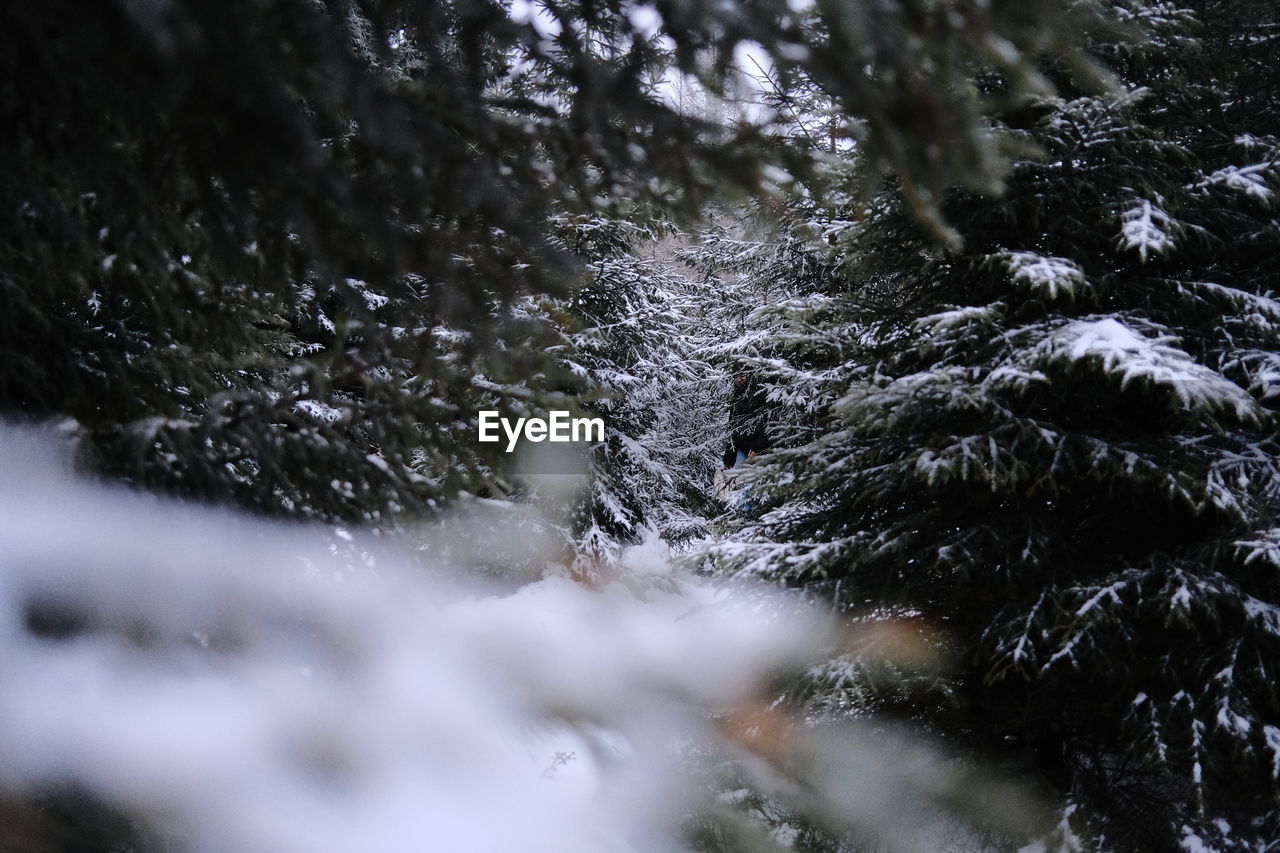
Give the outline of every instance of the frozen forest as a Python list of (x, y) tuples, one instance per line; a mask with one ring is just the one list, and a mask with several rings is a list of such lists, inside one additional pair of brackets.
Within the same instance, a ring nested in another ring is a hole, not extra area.
[(1270, 0), (41, 0), (0, 11), (0, 853), (1263, 853), (1280, 850), (1280, 5)]

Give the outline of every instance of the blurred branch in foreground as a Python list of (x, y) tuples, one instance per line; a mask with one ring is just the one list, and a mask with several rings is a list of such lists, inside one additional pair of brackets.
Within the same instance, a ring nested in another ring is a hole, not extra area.
[(705, 770), (729, 767), (763, 796), (830, 828), (904, 851), (942, 849), (944, 835), (973, 820), (1025, 836), (1037, 812), (1023, 792), (973, 782), (979, 776), (925, 746), (875, 729), (813, 729), (770, 707), (771, 685), (793, 676), (843, 640), (832, 619), (761, 589), (719, 589), (682, 582), (676, 593), (651, 591), (644, 600), (618, 585), (595, 591), (553, 576), (500, 596), (370, 546), (359, 570), (331, 550), (324, 528), (288, 528), (77, 484), (58, 475), (49, 455), (21, 432), (5, 431), (0, 496), (0, 666), (8, 680), (0, 702), (0, 785), (9, 814), (0, 844), (4, 850), (127, 849), (117, 833), (113, 847), (59, 840), (69, 829), (46, 804), (81, 797), (80, 817), (97, 815), (165, 849), (201, 851), (255, 850), (306, 853), (424, 849), (553, 851), (670, 850), (684, 846), (692, 818), (724, 837), (749, 814), (724, 810), (721, 788)]

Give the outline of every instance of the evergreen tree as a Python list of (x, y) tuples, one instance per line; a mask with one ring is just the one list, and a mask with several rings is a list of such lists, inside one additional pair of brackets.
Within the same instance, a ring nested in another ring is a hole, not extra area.
[[(995, 43), (1070, 54), (1069, 30), (1056, 12), (1038, 21), (1022, 9), (1053, 10), (1050, 0), (964, 16), (939, 27), (941, 11), (878, 3), (869, 21), (838, 4), (800, 17), (780, 0), (734, 6), (609, 3), (500, 4), (483, 0), (356, 0), (154, 4), (60, 0), (5, 6), (0, 27), (0, 301), (0, 409), (32, 419), (65, 419), (92, 468), (133, 483), (285, 514), (376, 523), (428, 509), (461, 489), (484, 490), (503, 461), (470, 445), (473, 412), (482, 406), (527, 406), (531, 393), (564, 385), (543, 354), (555, 331), (512, 303), (527, 295), (569, 296), (582, 268), (555, 245), (555, 216), (620, 213), (647, 202), (690, 215), (707, 196), (731, 186), (755, 188), (776, 154), (755, 125), (713, 129), (667, 105), (654, 85), (671, 63), (721, 93), (735, 46), (747, 38), (763, 45), (782, 72), (812, 68), (835, 98), (869, 114), (867, 145), (927, 188), (941, 167), (988, 163), (991, 145), (972, 129), (980, 110), (964, 88), (927, 90), (841, 73), (866, 61), (927, 66), (935, 83), (963, 79), (967, 57)], [(952, 144), (928, 149), (912, 140), (920, 119), (959, 134)]]
[(566, 318), (565, 343), (556, 351), (567, 371), (586, 382), (578, 397), (590, 413), (599, 415), (605, 422), (605, 439), (588, 451), (589, 488), (574, 508), (571, 535), (578, 544), (577, 568), (586, 576), (617, 572), (621, 549), (655, 535), (677, 547), (707, 533), (712, 474), (718, 463), (722, 433), (715, 420), (724, 396), (723, 372), (708, 360), (708, 349), (716, 334), (697, 315), (705, 296), (701, 284), (689, 278), (668, 250), (680, 237), (669, 224), (592, 217), (566, 221), (562, 238), (566, 248), (586, 261), (587, 279), (571, 299), (552, 303), (550, 313)]
[(1064, 820), (1041, 850), (1261, 850), (1278, 835), (1280, 736), (1280, 588), (1276, 581), (1280, 469), (1274, 437), (1280, 306), (1274, 299), (1280, 145), (1274, 44), (1280, 23), (1269, 2), (1201, 0), (1176, 8), (1162, 2), (1120, 3), (1117, 10), (1149, 34), (1142, 47), (1097, 38), (1092, 47), (1126, 82), (1118, 97), (1073, 92), (1071, 76), (1051, 69), (1064, 95), (1003, 114), (999, 133), (1042, 152), (1017, 161), (1000, 198), (953, 190), (941, 208), (964, 247), (943, 248), (922, 235), (898, 193), (884, 192), (868, 208), (835, 214), (865, 220), (841, 234), (839, 250), (849, 282), (775, 373), (780, 383), (807, 374), (817, 396), (830, 398), (810, 439), (796, 416), (790, 445), (766, 456), (753, 488), (762, 507), (743, 526), (756, 546), (720, 548), (730, 566), (819, 590), (869, 621), (895, 619), (944, 653), (952, 669), (907, 681), (879, 679), (856, 659), (834, 662), (819, 677), (827, 706), (904, 714), (1040, 780), (1062, 803)]
[[(461, 492), (501, 491), (504, 457), (471, 444), (479, 408), (525, 413), (583, 390), (565, 370), (563, 325), (531, 302), (564, 299), (591, 328), (608, 327), (657, 298), (661, 286), (624, 259), (577, 254), (558, 239), (562, 217), (623, 216), (648, 206), (690, 216), (717, 193), (823, 179), (805, 150), (780, 146), (756, 123), (720, 128), (691, 120), (665, 102), (653, 84), (670, 64), (722, 93), (736, 47), (749, 40), (762, 46), (783, 83), (800, 75), (840, 109), (867, 119), (855, 129), (873, 172), (899, 170), (914, 216), (942, 232), (936, 208), (944, 183), (995, 187), (1001, 150), (981, 119), (992, 103), (968, 84), (976, 59), (1002, 70), (1012, 94), (1046, 89), (1034, 63), (1045, 52), (1073, 62), (1076, 24), (1093, 6), (1032, 0), (979, 3), (820, 3), (805, 13), (780, 0), (727, 4), (656, 3), (657, 24), (648, 6), (617, 0), (508, 4), (478, 0), (234, 0), (224, 3), (55, 0), (4, 6), (0, 19), (0, 411), (62, 425), (78, 439), (82, 461), (100, 473), (147, 488), (238, 504), (264, 512), (392, 528)], [(645, 455), (625, 443), (651, 429), (642, 406), (607, 403), (623, 444), (598, 467), (605, 477), (588, 515), (615, 505), (626, 536), (653, 520), (678, 539), (691, 528), (675, 496), (687, 483), (640, 484)], [(619, 332), (587, 367), (612, 402), (624, 376), (647, 377), (669, 362)], [(696, 472), (705, 450), (692, 444), (661, 451)], [(1237, 179), (1205, 177), (1208, 196)]]
[[(700, 303), (700, 314), (715, 336), (708, 349), (723, 370), (723, 384), (728, 397), (716, 412), (726, 467), (734, 465), (739, 451), (759, 453), (777, 442), (791, 446), (803, 440), (795, 430), (799, 429), (812, 438), (818, 426), (814, 416), (832, 401), (824, 386), (832, 377), (814, 362), (812, 331), (836, 304), (828, 293), (839, 285), (839, 271), (826, 245), (814, 239), (822, 227), (795, 209), (779, 223), (769, 212), (759, 210), (720, 223), (678, 254), (704, 281), (706, 296)], [(750, 480), (756, 463), (748, 458), (745, 469), (727, 474), (720, 497), (733, 514), (752, 502)], [(825, 343), (843, 352), (847, 348), (832, 338)]]

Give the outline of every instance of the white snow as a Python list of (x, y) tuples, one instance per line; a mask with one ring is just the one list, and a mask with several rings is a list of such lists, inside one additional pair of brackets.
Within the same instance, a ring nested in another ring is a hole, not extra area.
[[(282, 527), (67, 482), (16, 433), (0, 435), (0, 667), (0, 787), (17, 793), (54, 782), (72, 784), (180, 839), (192, 851), (271, 850), (277, 853), (444, 850), (600, 853), (678, 849), (681, 823), (700, 795), (674, 743), (721, 741), (707, 711), (753, 705), (777, 668), (809, 665), (832, 637), (826, 626), (790, 605), (779, 611), (759, 592), (740, 603), (729, 593), (693, 586), (640, 601), (617, 585), (598, 592), (555, 577), (503, 595), (455, 585), (442, 568), (384, 552), (376, 574), (351, 571), (328, 552), (326, 531)], [(39, 636), (31, 621), (41, 608), (81, 626), (70, 637)], [(630, 549), (630, 565), (658, 573), (665, 557), (655, 541)]]
[(975, 306), (957, 306), (950, 309), (920, 318), (913, 324), (917, 329), (929, 335), (935, 335), (967, 329), (974, 324), (990, 323), (1000, 319), (1005, 307), (1001, 302), (989, 305)]
[(1280, 729), (1269, 725), (1264, 725), (1262, 728), (1267, 747), (1272, 753), (1272, 771), (1274, 779), (1280, 780)]
[(357, 292), (365, 302), (367, 308), (371, 310), (375, 310), (387, 304), (390, 300), (384, 295), (371, 291), (367, 282), (358, 279), (348, 278), (345, 281), (346, 285)]
[(1076, 263), (1066, 258), (1046, 256), (1031, 252), (1007, 252), (1002, 256), (1013, 281), (1031, 289), (1048, 299), (1056, 299), (1062, 296), (1072, 296), (1087, 283), (1084, 273)]
[(647, 4), (635, 4), (625, 7), (625, 13), (629, 22), (633, 28), (642, 38), (649, 39), (657, 35), (663, 24), (662, 16), (654, 6)]
[(1218, 853), (1218, 848), (1212, 846), (1206, 842), (1188, 826), (1183, 826), (1183, 836), (1180, 842), (1181, 848), (1188, 853)]
[(1165, 255), (1175, 246), (1172, 234), (1174, 222), (1164, 211), (1144, 198), (1122, 213), (1121, 236), (1120, 243), (1123, 249), (1136, 251), (1143, 262), (1147, 261), (1152, 255)]
[(1221, 728), (1232, 730), (1238, 737), (1247, 738), (1252, 730), (1251, 720), (1241, 715), (1231, 709), (1225, 698), (1220, 701), (1217, 717), (1217, 723)]
[(299, 400), (294, 403), (293, 408), (300, 413), (318, 422), (329, 424), (334, 423), (342, 419), (344, 413), (339, 409), (315, 400)]
[(1078, 808), (1076, 804), (1070, 803), (1062, 809), (1059, 823), (1045, 838), (1032, 843), (1019, 849), (1016, 853), (1066, 853), (1083, 853), (1086, 849), (1083, 841), (1074, 831), (1071, 825), (1071, 818)]
[(1212, 173), (1190, 188), (1195, 189), (1216, 186), (1221, 186), (1253, 198), (1262, 203), (1269, 204), (1275, 194), (1268, 181), (1276, 165), (1269, 160), (1247, 166), (1227, 166)]
[(1103, 598), (1109, 598), (1117, 605), (1123, 605), (1118, 593), (1130, 584), (1126, 581), (1118, 581), (1101, 589), (1077, 610), (1076, 617), (1084, 617), (1099, 604)]
[(670, 548), (660, 537), (656, 530), (646, 529), (641, 543), (624, 549), (621, 556), (621, 564), (629, 573), (637, 577), (669, 576), (672, 572)]
[(1042, 348), (1055, 357), (1068, 357), (1074, 360), (1099, 359), (1106, 372), (1120, 377), (1123, 387), (1137, 381), (1166, 386), (1173, 390), (1185, 407), (1229, 410), (1242, 420), (1255, 420), (1260, 416), (1257, 404), (1245, 390), (1216, 372), (1194, 361), (1188, 354), (1172, 345), (1175, 340), (1169, 337), (1146, 338), (1113, 316), (1071, 321), (1055, 331)]

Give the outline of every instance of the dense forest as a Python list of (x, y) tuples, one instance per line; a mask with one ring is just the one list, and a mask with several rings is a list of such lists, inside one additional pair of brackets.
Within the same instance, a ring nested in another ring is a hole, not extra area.
[[(463, 851), (1257, 851), (1280, 849), (1280, 445), (1280, 9), (1270, 0), (232, 0), (49, 0), (0, 10), (0, 673), (0, 853), (458, 850)], [(528, 423), (557, 411), (604, 427), (579, 442), (485, 441), (485, 414)]]

